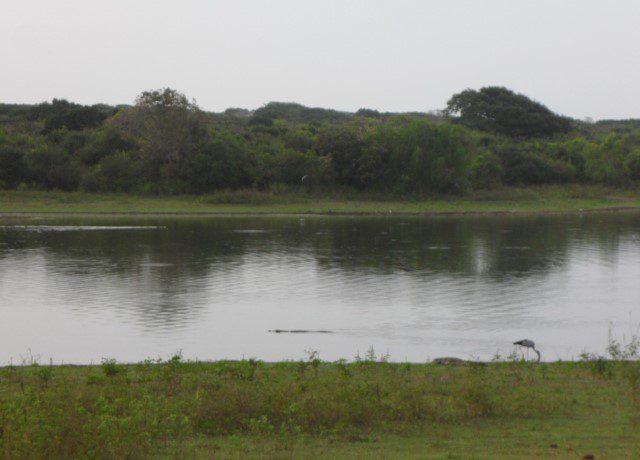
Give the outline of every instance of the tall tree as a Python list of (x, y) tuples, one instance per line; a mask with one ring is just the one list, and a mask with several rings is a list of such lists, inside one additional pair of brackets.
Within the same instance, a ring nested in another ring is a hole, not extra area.
[(207, 138), (207, 129), (206, 116), (198, 107), (194, 101), (189, 101), (185, 95), (173, 89), (166, 88), (161, 90), (143, 92), (136, 100), (135, 106), (124, 110), (115, 117), (114, 124), (122, 128), (139, 140), (141, 155), (147, 160), (170, 167), (176, 166), (194, 156), (200, 146)]
[(521, 94), (516, 93), (504, 87), (484, 87), (478, 91), (468, 89), (452, 96), (447, 105), (447, 112), (451, 115), (459, 115), (458, 121), (462, 124), (471, 128), (502, 134), (513, 137), (547, 137), (559, 133), (567, 133), (571, 128), (571, 121), (554, 113), (545, 106)]

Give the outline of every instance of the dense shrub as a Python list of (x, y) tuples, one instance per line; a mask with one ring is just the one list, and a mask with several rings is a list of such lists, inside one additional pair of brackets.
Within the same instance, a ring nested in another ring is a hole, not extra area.
[(90, 106), (84, 106), (69, 102), (63, 99), (55, 99), (50, 103), (45, 103), (35, 106), (30, 115), (34, 118), (44, 120), (44, 131), (49, 132), (60, 129), (75, 130), (81, 130), (89, 128), (96, 128), (109, 116), (116, 112), (113, 108), (98, 105)]
[(22, 150), (16, 146), (4, 145), (0, 144), (0, 189), (5, 188), (16, 188), (18, 184), (27, 178), (27, 168), (24, 159), (24, 154)]
[(371, 132), (366, 125), (358, 125), (351, 124), (335, 127), (327, 127), (319, 133), (316, 143), (315, 149), (318, 154), (324, 156), (330, 156), (334, 174), (337, 182), (343, 185), (362, 187), (363, 181), (360, 176), (367, 168), (361, 166), (361, 159), (364, 163), (368, 161), (362, 158), (367, 155), (367, 149), (372, 145)]
[(238, 188), (250, 186), (252, 182), (251, 177), (252, 161), (245, 143), (242, 139), (225, 133), (217, 133), (209, 142), (202, 145), (194, 156), (185, 160), (176, 175), (178, 179), (182, 180), (184, 185), (181, 192), (200, 193), (217, 189)]
[(403, 181), (410, 191), (421, 192), (434, 192), (457, 193), (465, 190), (469, 184), (470, 164), (475, 145), (472, 136), (463, 128), (451, 125), (438, 125), (425, 121), (410, 121), (391, 128), (381, 127), (381, 141), (389, 150), (389, 159), (390, 169), (393, 175), (393, 179)]
[(627, 156), (625, 160), (625, 165), (628, 171), (630, 179), (637, 181), (640, 181), (640, 148), (636, 148), (631, 152)]
[(569, 182), (575, 178), (575, 168), (570, 164), (561, 160), (551, 158), (538, 153), (532, 153), (518, 145), (512, 144), (508, 144), (497, 148), (496, 152), (500, 159), (504, 168), (504, 183), (510, 185), (533, 185)]
[(136, 143), (131, 137), (127, 137), (125, 133), (110, 126), (106, 126), (93, 132), (91, 137), (83, 147), (78, 151), (78, 160), (85, 165), (94, 165), (100, 162), (101, 158), (114, 154), (119, 151), (133, 151), (136, 147)]
[(500, 160), (497, 156), (489, 152), (484, 152), (475, 157), (471, 165), (471, 181), (474, 188), (479, 189), (491, 189), (501, 184), (504, 173), (504, 169)]
[(80, 182), (80, 173), (79, 169), (73, 160), (70, 154), (55, 146), (49, 145), (40, 147), (29, 153), (26, 157), (29, 179), (33, 184), (50, 190), (55, 189), (66, 191), (76, 190)]
[(130, 192), (138, 190), (141, 178), (140, 171), (140, 164), (127, 152), (118, 152), (111, 155), (104, 157), (97, 166), (93, 167), (89, 172), (85, 174), (82, 184), (82, 188), (87, 191), (96, 192)]
[(630, 152), (632, 147), (625, 136), (609, 135), (603, 142), (587, 150), (586, 157), (585, 173), (588, 179), (592, 181), (613, 185), (618, 184), (618, 185), (627, 183), (629, 176), (625, 159)]

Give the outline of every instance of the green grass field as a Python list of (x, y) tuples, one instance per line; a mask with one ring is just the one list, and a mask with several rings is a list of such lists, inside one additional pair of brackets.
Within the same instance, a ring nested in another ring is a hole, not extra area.
[(364, 213), (472, 213), (527, 212), (570, 212), (640, 208), (640, 192), (633, 190), (620, 190), (594, 186), (547, 186), (545, 187), (507, 188), (491, 191), (480, 192), (460, 197), (400, 197), (350, 191), (340, 192), (313, 193), (297, 191), (278, 193), (247, 190), (218, 192), (213, 194), (197, 196), (150, 196), (115, 194), (91, 194), (76, 192), (0, 191), (0, 213), (26, 212), (25, 213), (176, 213), (184, 214), (195, 213), (338, 213), (351, 214)]
[(373, 361), (326, 363), (312, 356), (301, 362), (264, 363), (257, 361), (198, 363), (181, 361), (178, 356), (166, 362), (148, 362), (127, 366), (108, 361), (98, 366), (68, 366), (26, 365), (0, 368), (0, 457), (5, 458), (122, 458), (177, 457), (200, 458), (325, 458), (582, 458), (588, 454), (600, 458), (637, 458), (640, 454), (640, 362), (605, 361), (550, 363), (512, 362), (450, 366)]

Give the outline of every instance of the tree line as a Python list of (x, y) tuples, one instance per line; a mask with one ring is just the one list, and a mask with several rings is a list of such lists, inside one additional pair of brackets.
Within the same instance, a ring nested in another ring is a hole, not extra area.
[(640, 181), (640, 123), (637, 119), (588, 123), (559, 116), (540, 103), (502, 87), (489, 87), (478, 90), (466, 90), (451, 97), (445, 110), (438, 113), (383, 113), (367, 108), (354, 113), (306, 107), (290, 103), (270, 103), (254, 111), (232, 108), (222, 113), (205, 112), (183, 94), (170, 88), (143, 92), (132, 105), (116, 106), (99, 105), (85, 106), (61, 100), (34, 105), (0, 104), (0, 189), (37, 189), (75, 191), (177, 194), (182, 193), (200, 194), (222, 189), (350, 188), (397, 194), (456, 194), (501, 186), (576, 183), (595, 183), (626, 187)]

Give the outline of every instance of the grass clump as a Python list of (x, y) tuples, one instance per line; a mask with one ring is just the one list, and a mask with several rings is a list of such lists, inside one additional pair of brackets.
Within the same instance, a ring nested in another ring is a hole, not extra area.
[(126, 367), (122, 365), (117, 364), (116, 360), (112, 358), (102, 360), (101, 368), (105, 376), (109, 377), (113, 377), (119, 374), (122, 374), (126, 372)]

